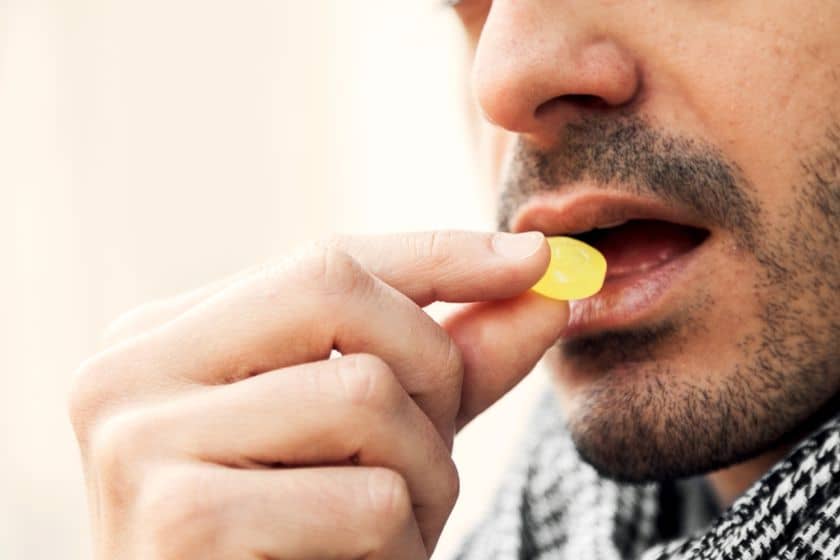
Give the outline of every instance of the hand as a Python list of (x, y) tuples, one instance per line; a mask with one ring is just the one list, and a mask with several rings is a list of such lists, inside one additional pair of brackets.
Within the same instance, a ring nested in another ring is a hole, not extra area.
[[(567, 305), (526, 292), (546, 268), (549, 256), (545, 241), (528, 237), (461, 232), (437, 232), (407, 235), (337, 238), (175, 299), (146, 306), (118, 321), (108, 332), (108, 347), (79, 367), (71, 394), (70, 411), (84, 459), (97, 558), (167, 558), (422, 559), (430, 556), (457, 496), (458, 476), (450, 455), (455, 432), (524, 377), (558, 336), (568, 318)], [(434, 300), (468, 303), (439, 326), (421, 308)], [(333, 348), (342, 356), (328, 359)]]

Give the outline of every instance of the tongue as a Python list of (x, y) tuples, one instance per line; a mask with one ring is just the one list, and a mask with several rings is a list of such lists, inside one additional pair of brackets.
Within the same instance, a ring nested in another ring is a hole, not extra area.
[(614, 278), (647, 271), (691, 250), (702, 242), (707, 235), (706, 231), (663, 221), (638, 220), (613, 228), (590, 232), (585, 240), (599, 250), (607, 260), (607, 279)]

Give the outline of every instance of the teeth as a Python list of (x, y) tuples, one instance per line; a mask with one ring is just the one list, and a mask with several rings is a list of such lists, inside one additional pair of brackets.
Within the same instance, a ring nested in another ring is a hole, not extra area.
[(607, 224), (600, 225), (595, 228), (596, 229), (608, 229), (620, 226), (627, 223), (630, 220), (622, 220), (624, 221), (619, 221)]

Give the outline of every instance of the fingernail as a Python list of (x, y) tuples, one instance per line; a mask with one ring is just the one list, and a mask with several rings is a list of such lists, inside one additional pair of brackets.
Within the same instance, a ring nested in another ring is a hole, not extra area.
[(532, 255), (538, 251), (541, 245), (545, 243), (543, 233), (536, 231), (521, 233), (516, 234), (501, 232), (497, 232), (492, 239), (492, 245), (495, 252), (500, 255), (506, 258), (523, 259)]

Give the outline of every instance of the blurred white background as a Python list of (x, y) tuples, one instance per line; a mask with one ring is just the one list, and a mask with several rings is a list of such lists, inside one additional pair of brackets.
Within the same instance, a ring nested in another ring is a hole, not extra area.
[[(94, 349), (105, 324), (143, 301), (173, 295), (287, 251), (296, 244), (334, 232), (381, 232), (445, 228), (493, 229), (490, 192), (478, 175), (464, 113), (467, 79), (456, 17), (437, 0), (355, 0), (351, 1), (231, 0), (0, 0), (0, 292), (2, 296), (0, 403), (0, 559), (89, 559), (88, 525), (81, 469), (64, 402), (72, 372)], [(483, 512), (502, 473), (541, 378), (534, 376), (460, 435), (455, 449), (462, 480), (462, 494), (434, 559), (445, 559)]]

